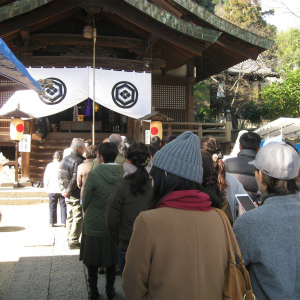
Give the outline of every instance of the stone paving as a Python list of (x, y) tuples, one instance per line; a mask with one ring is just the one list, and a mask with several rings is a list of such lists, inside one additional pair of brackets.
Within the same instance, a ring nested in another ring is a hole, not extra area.
[[(0, 299), (9, 300), (33, 300), (37, 299), (41, 300), (80, 299), (88, 299), (87, 288), (87, 272), (82, 262), (79, 261), (79, 250), (69, 250), (66, 239), (66, 229), (59, 225), (55, 227), (51, 228), (48, 221), (49, 217), (48, 207), (47, 203), (30, 205), (2, 205), (0, 208), (3, 215), (3, 220), (0, 226), (0, 243), (1, 247), (0, 256)], [(105, 289), (104, 291), (105, 279), (104, 275), (99, 275), (98, 280), (98, 286), (101, 298), (106, 299)], [(121, 287), (121, 279), (118, 275), (115, 283), (116, 295), (115, 299), (124, 299)]]

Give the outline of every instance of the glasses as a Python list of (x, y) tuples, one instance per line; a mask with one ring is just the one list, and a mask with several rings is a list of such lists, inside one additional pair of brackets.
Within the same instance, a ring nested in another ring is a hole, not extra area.
[(254, 168), (252, 172), (253, 172), (253, 173), (255, 177), (256, 172), (259, 171), (257, 168)]

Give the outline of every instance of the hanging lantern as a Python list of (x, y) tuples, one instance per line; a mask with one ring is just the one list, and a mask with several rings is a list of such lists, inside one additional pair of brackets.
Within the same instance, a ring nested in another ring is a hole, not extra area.
[(15, 118), (11, 120), (10, 127), (10, 137), (12, 140), (16, 140), (18, 141), (22, 139), (23, 137), (24, 126), (24, 122), (23, 120), (18, 118)]
[(152, 121), (150, 124), (150, 130), (151, 138), (155, 136), (158, 136), (161, 140), (162, 138), (162, 132), (163, 134), (162, 127), (162, 122), (160, 121)]

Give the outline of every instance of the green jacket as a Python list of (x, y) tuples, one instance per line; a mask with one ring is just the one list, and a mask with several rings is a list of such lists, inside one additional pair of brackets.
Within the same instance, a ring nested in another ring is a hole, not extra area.
[(106, 209), (109, 198), (110, 193), (113, 186), (118, 179), (122, 177), (123, 173), (122, 167), (116, 164), (100, 164), (95, 169), (90, 171), (87, 178), (83, 193), (83, 199), (82, 206), (85, 213), (84, 218), (82, 232), (86, 235), (93, 236), (106, 237), (110, 237), (106, 225)]

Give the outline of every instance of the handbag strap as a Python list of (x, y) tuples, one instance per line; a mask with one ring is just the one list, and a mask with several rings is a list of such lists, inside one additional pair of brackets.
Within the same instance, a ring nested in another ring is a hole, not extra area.
[[(225, 230), (227, 236), (229, 252), (230, 259), (230, 263), (235, 263), (236, 259), (235, 256), (235, 252), (238, 257), (240, 263), (244, 264), (244, 263), (239, 246), (237, 242), (236, 238), (231, 225), (227, 217), (224, 212), (219, 209), (215, 208), (214, 208), (219, 214), (221, 217), (224, 224)], [(234, 244), (234, 248), (233, 246)]]

